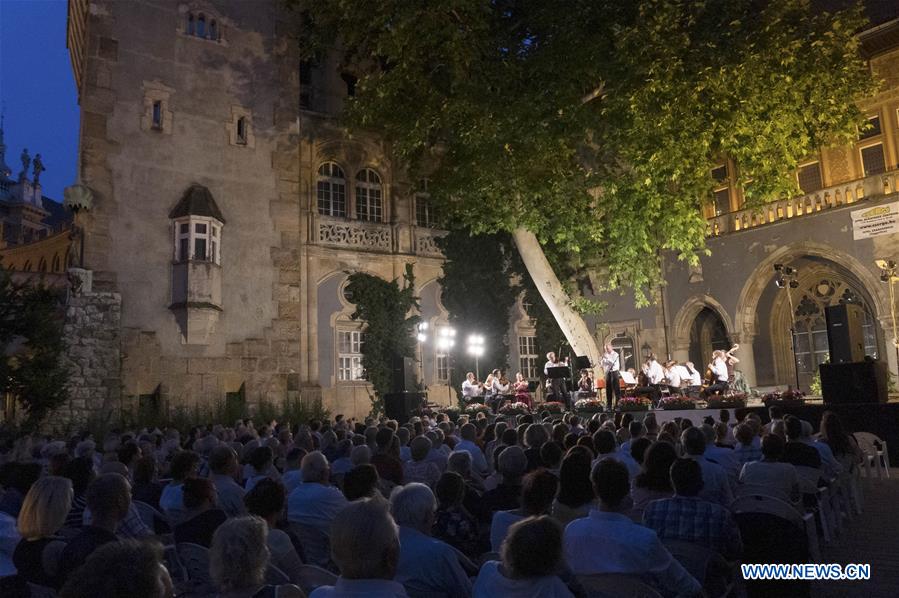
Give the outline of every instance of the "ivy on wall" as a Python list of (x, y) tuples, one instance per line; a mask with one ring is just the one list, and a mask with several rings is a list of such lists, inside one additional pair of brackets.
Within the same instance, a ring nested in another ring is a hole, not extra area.
[(375, 395), (372, 399), (372, 416), (382, 414), (384, 395), (391, 391), (393, 359), (415, 356), (414, 330), (421, 318), (417, 315), (407, 315), (419, 310), (418, 298), (414, 295), (414, 276), (411, 264), (406, 264), (402, 286), (398, 280), (388, 281), (376, 276), (361, 272), (351, 273), (346, 289), (356, 308), (350, 318), (366, 323), (361, 349), (362, 363), (366, 379), (373, 385)]

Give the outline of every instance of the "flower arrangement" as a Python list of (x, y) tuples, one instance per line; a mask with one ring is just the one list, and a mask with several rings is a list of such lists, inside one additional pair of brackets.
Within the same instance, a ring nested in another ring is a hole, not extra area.
[(574, 406), (577, 411), (602, 411), (604, 408), (603, 400), (586, 398), (584, 399), (580, 399), (576, 401)]
[(549, 401), (540, 405), (539, 408), (542, 411), (546, 411), (552, 414), (562, 414), (565, 410), (565, 406), (563, 403), (556, 401)]
[(507, 403), (500, 408), (499, 413), (503, 415), (521, 415), (531, 413), (526, 403), (518, 401)]
[(686, 410), (695, 409), (696, 405), (695, 401), (689, 398), (681, 396), (670, 396), (668, 397), (663, 397), (659, 402), (658, 407), (664, 410)]
[(782, 392), (778, 391), (771, 392), (766, 394), (762, 397), (762, 401), (766, 407), (773, 403), (790, 403), (796, 405), (804, 403), (804, 393), (797, 389), (788, 389)]
[(464, 411), (466, 414), (475, 415), (481, 412), (488, 414), (492, 413), (489, 407), (483, 404), (473, 403), (467, 406), (466, 406)]
[(729, 409), (746, 408), (747, 396), (745, 393), (735, 393), (722, 395), (717, 393), (706, 397), (707, 408), (712, 409)]
[(650, 409), (652, 405), (652, 401), (649, 398), (641, 396), (635, 396), (633, 397), (623, 397), (618, 401), (617, 406), (620, 411), (645, 411)]

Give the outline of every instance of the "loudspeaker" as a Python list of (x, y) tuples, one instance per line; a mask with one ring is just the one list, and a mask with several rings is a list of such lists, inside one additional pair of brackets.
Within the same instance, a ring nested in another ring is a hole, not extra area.
[(394, 356), (392, 363), (391, 389), (393, 393), (409, 393), (418, 391), (416, 376), (416, 361), (410, 357), (406, 357)]
[(888, 399), (887, 388), (887, 364), (881, 361), (866, 360), (855, 363), (826, 363), (819, 366), (824, 404), (849, 403), (886, 403)]
[(424, 393), (411, 392), (407, 393), (394, 393), (386, 394), (384, 398), (385, 412), (386, 416), (390, 419), (395, 419), (401, 424), (407, 423), (411, 416), (413, 411), (421, 408), (425, 402), (425, 397)]
[(838, 304), (826, 307), (825, 312), (830, 359), (831, 363), (838, 364), (856, 362), (861, 362), (864, 358), (864, 346), (863, 327), (865, 314), (863, 308), (856, 304)]

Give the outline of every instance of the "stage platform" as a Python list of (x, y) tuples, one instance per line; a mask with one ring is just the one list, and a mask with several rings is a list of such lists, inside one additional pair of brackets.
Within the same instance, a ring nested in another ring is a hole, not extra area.
[[(865, 431), (873, 433), (885, 441), (890, 455), (891, 463), (899, 463), (899, 402), (878, 403), (834, 404), (825, 405), (821, 402), (808, 402), (801, 405), (784, 406), (784, 410), (787, 415), (793, 415), (809, 422), (817, 433), (824, 411), (832, 411), (838, 414), (847, 432)], [(693, 409), (691, 410), (671, 410), (631, 411), (635, 419), (641, 420), (650, 412), (655, 414), (657, 420), (660, 424), (679, 418), (688, 419), (696, 425), (701, 424), (705, 417), (712, 416), (717, 422), (720, 409)], [(766, 407), (760, 405), (737, 409), (729, 409), (732, 422), (739, 421), (748, 412), (756, 412), (765, 424), (769, 420)], [(592, 413), (583, 413), (588, 417), (592, 417)]]

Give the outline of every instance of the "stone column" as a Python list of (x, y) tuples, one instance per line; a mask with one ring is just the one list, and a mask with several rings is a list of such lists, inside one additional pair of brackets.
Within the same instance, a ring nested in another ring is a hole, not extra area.
[(885, 352), (885, 355), (881, 356), (881, 360), (886, 362), (888, 367), (888, 372), (892, 375), (899, 375), (899, 363), (897, 363), (897, 354), (896, 347), (894, 343), (892, 321), (889, 315), (879, 319)]
[(740, 370), (748, 386), (753, 389), (756, 385), (756, 369), (754, 357), (754, 350), (753, 343), (755, 335), (745, 332), (733, 335), (735, 342), (739, 344), (741, 348), (734, 354), (741, 361), (736, 365), (735, 369)]
[[(690, 360), (689, 355), (689, 345), (671, 342), (672, 359), (682, 364)], [(694, 364), (700, 369), (701, 364)]]

